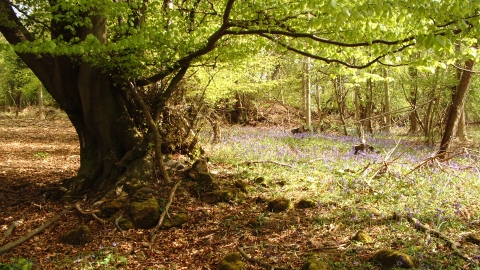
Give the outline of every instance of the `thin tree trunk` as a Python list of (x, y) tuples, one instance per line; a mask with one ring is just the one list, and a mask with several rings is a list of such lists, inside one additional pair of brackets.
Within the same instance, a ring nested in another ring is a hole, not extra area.
[(307, 129), (311, 131), (311, 105), (310, 84), (310, 61), (308, 57), (304, 59), (304, 71), (302, 83), (303, 85), (304, 109), (305, 117), (305, 124)]
[(344, 87), (343, 76), (339, 75), (334, 79), (335, 89), (336, 99), (340, 117), (341, 122), (345, 137), (346, 136), (348, 136), (348, 132), (346, 127), (345, 116), (344, 117), (345, 111), (345, 99), (346, 93), (344, 93)]
[(474, 65), (474, 60), (468, 60), (465, 64), (465, 68), (462, 73), (459, 83), (457, 86), (455, 95), (452, 104), (451, 104), (447, 121), (442, 139), (438, 153), (439, 157), (444, 158), (451, 145), (453, 139), (457, 130), (458, 126), (464, 106), (467, 95), (469, 90), (472, 79), (473, 73), (471, 71)]
[(384, 92), (385, 98), (384, 102), (385, 124), (383, 131), (387, 133), (391, 133), (391, 129), (392, 121), (390, 110), (391, 110), (391, 104), (390, 89), (389, 84), (387, 79), (388, 75), (388, 71), (385, 67), (384, 71), (384, 75), (383, 73), (385, 79), (384, 86)]
[(40, 120), (44, 120), (45, 118), (44, 110), (43, 95), (43, 86), (40, 84), (38, 88), (38, 102), (39, 116)]

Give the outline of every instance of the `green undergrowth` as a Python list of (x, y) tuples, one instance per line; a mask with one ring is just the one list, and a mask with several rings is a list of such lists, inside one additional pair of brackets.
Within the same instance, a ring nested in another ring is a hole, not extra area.
[[(404, 218), (397, 219), (393, 217), (414, 217), (431, 228), (444, 234), (452, 240), (460, 243), (462, 251), (478, 263), (480, 258), (477, 246), (467, 242), (464, 237), (468, 232), (480, 232), (480, 190), (479, 151), (474, 149), (444, 162), (431, 159), (437, 149), (427, 147), (420, 143), (392, 137), (370, 139), (368, 143), (375, 147), (377, 152), (354, 154), (352, 148), (358, 139), (344, 136), (315, 134), (292, 134), (284, 130), (249, 128), (242, 127), (225, 130), (221, 141), (211, 146), (209, 153), (210, 161), (215, 165), (224, 165), (231, 169), (237, 180), (243, 180), (251, 184), (250, 197), (259, 195), (271, 198), (286, 197), (294, 202), (307, 198), (315, 201), (321, 213), (312, 219), (312, 227), (340, 226), (346, 237), (357, 230), (364, 230), (374, 235), (375, 243), (368, 248), (397, 248), (415, 257), (417, 269), (454, 269), (465, 268), (478, 269), (456, 256), (444, 241), (417, 229)], [(372, 265), (367, 263), (358, 264), (357, 244), (347, 247), (347, 256), (352, 259), (344, 263), (336, 262), (335, 267), (347, 269), (371, 269)], [(265, 178), (265, 185), (256, 185), (253, 180), (259, 177)]]

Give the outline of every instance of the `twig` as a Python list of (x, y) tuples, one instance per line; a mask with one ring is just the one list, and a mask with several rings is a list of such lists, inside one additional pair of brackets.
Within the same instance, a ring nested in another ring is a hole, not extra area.
[(447, 242), (456, 255), (470, 263), (479, 264), (473, 260), (469, 257), (461, 252), (458, 248), (459, 244), (455, 242), (449, 238), (444, 234), (434, 229), (429, 228), (427, 225), (423, 224), (417, 219), (410, 215), (407, 215), (407, 220), (414, 225), (415, 229), (428, 233), (437, 237)]
[(122, 217), (122, 215), (121, 215), (115, 219), (115, 225), (118, 231), (121, 232), (123, 231), (119, 224), (119, 221)]
[(174, 195), (176, 190), (180, 184), (181, 182), (181, 180), (179, 180), (173, 187), (171, 190), (169, 197), (169, 199), (165, 207), (165, 209), (161, 215), (159, 220), (157, 224), (150, 234), (150, 241), (148, 244), (148, 245), (151, 249), (151, 247), (156, 237), (156, 233), (161, 226), (168, 211), (173, 201)]
[(243, 257), (248, 261), (254, 264), (257, 264), (263, 266), (265, 269), (270, 270), (283, 270), (287, 268), (277, 267), (258, 259), (252, 257), (246, 254), (241, 247), (239, 247), (237, 248), (242, 257)]
[(99, 212), (99, 210), (89, 211), (85, 211), (81, 208), (79, 203), (76, 203), (75, 206), (77, 210), (81, 213), (85, 215), (92, 215), (93, 219), (94, 218), (103, 224), (107, 223), (108, 222), (98, 217), (95, 213)]
[(246, 161), (241, 164), (245, 164), (249, 165), (251, 164), (266, 163), (270, 163), (282, 166), (291, 167), (289, 168), (294, 168), (294, 166), (287, 164), (274, 161), (267, 160), (265, 161)]
[(10, 190), (11, 189), (0, 188), (0, 191), (10, 193), (18, 194), (19, 192), (18, 191)]
[(70, 208), (69, 208), (62, 211), (58, 214), (53, 217), (26, 235), (12, 242), (1, 247), (0, 248), (0, 254), (1, 254), (8, 251), (13, 248), (25, 242), (33, 237), (47, 228), (64, 215), (70, 211)]

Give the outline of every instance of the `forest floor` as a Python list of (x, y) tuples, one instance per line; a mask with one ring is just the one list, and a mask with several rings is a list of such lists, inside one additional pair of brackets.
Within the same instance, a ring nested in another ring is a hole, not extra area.
[[(265, 269), (267, 264), (285, 269), (300, 269), (309, 258), (315, 257), (327, 263), (331, 269), (381, 269), (370, 259), (376, 251), (387, 248), (401, 251), (412, 256), (416, 269), (478, 269), (480, 254), (477, 244), (469, 242), (470, 235), (480, 233), (480, 181), (478, 145), (465, 147), (468, 151), (446, 162), (432, 160), (421, 167), (416, 166), (430, 158), (434, 150), (405, 137), (401, 142), (388, 136), (380, 137), (369, 141), (381, 152), (353, 155), (352, 146), (357, 139), (333, 134), (292, 134), (280, 128), (229, 127), (223, 129), (222, 140), (216, 144), (204, 144), (210, 159), (209, 168), (214, 177), (224, 185), (231, 185), (238, 179), (248, 184), (246, 197), (228, 203), (208, 204), (185, 192), (177, 192), (171, 210), (188, 211), (189, 219), (182, 227), (159, 231), (152, 249), (145, 248), (141, 243), (147, 241), (150, 230), (137, 229), (118, 232), (113, 224), (102, 224), (74, 210), (70, 211), (57, 222), (28, 241), (0, 255), (0, 269), (22, 265), (30, 266), (34, 269), (218, 269), (223, 257), (230, 252), (237, 252), (239, 247), (251, 258), (255, 258), (257, 262), (244, 260), (246, 269)], [(25, 235), (64, 209), (65, 203), (44, 198), (42, 190), (46, 187), (59, 184), (62, 179), (74, 176), (79, 165), (78, 142), (74, 129), (62, 115), (43, 121), (20, 119), (0, 118), (0, 238), (14, 221), (20, 222), (11, 235), (1, 240), (0, 247)], [(74, 246), (60, 242), (60, 236), (80, 224), (88, 224), (94, 233), (93, 241), (83, 246)], [(288, 211), (277, 213), (267, 211), (268, 199), (286, 197), (296, 204), (301, 198), (316, 202), (311, 208), (291, 207)], [(448, 242), (436, 236), (435, 231), (458, 244), (459, 254), (453, 251)], [(408, 218), (413, 217), (434, 232), (424, 232)], [(353, 238), (361, 230), (372, 238), (367, 241)], [(166, 201), (170, 188), (162, 188), (162, 198)], [(94, 209), (87, 201), (80, 201), (84, 209)], [(260, 176), (266, 180), (262, 185), (254, 184)], [(160, 183), (153, 183), (152, 187), (160, 189)], [(471, 261), (460, 258), (459, 253), (468, 257)], [(257, 264), (261, 260), (265, 266)]]

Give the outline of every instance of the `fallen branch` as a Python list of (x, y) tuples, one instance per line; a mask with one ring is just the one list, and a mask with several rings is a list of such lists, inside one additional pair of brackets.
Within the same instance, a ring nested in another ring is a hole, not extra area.
[(157, 224), (150, 234), (150, 242), (145, 245), (151, 248), (152, 245), (156, 237), (156, 233), (163, 223), (165, 216), (167, 213), (173, 201), (174, 195), (176, 190), (180, 184), (181, 182), (181, 180), (179, 180), (173, 187), (171, 190), (169, 197), (169, 199), (165, 207), (165, 209), (161, 215), (159, 220)]
[(69, 208), (62, 211), (58, 214), (53, 217), (26, 235), (20, 238), (1, 247), (0, 248), (0, 254), (2, 254), (19, 245), (25, 242), (41, 232), (50, 226), (64, 215), (70, 211), (70, 208)]
[(105, 224), (108, 222), (104, 220), (98, 217), (98, 216), (95, 214), (99, 212), (99, 210), (89, 211), (85, 211), (81, 208), (79, 203), (76, 203), (75, 206), (76, 209), (81, 213), (85, 215), (92, 215), (93, 218), (97, 220), (103, 224)]
[(245, 164), (248, 165), (252, 164), (269, 163), (275, 164), (280, 166), (291, 167), (289, 168), (294, 168), (294, 166), (287, 164), (274, 161), (267, 160), (265, 161), (246, 161), (241, 164)]
[(258, 259), (251, 257), (245, 253), (241, 247), (239, 247), (237, 248), (240, 254), (248, 261), (254, 264), (256, 264), (260, 265), (266, 269), (269, 270), (283, 270), (287, 268), (280, 267), (276, 267), (270, 264)]
[(11, 193), (17, 194), (20, 192), (17, 191), (4, 188), (0, 188), (1, 193), (2, 192)]
[(423, 224), (417, 219), (410, 215), (407, 215), (407, 220), (414, 225), (415, 229), (428, 233), (437, 237), (447, 242), (450, 247), (454, 252), (456, 255), (470, 263), (477, 264), (479, 264), (473, 260), (469, 257), (461, 252), (458, 248), (459, 244), (455, 242), (449, 238), (444, 234), (434, 229), (429, 228), (427, 225)]
[(13, 222), (12, 223), (4, 233), (4, 236), (0, 240), (0, 244), (4, 244), (3, 243), (13, 232), (15, 228), (23, 222), (24, 218), (22, 216), (22, 218)]

